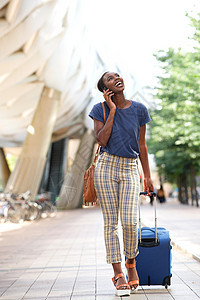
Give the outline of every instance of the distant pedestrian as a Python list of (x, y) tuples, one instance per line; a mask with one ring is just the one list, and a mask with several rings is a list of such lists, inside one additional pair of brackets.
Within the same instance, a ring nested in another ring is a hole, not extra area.
[(157, 197), (160, 203), (162, 203), (166, 202), (166, 199), (163, 187), (162, 183), (160, 187), (157, 191)]
[[(104, 125), (103, 110), (101, 103), (95, 104), (89, 115), (94, 121), (94, 130), (96, 139), (101, 146), (99, 158), (95, 170), (95, 187), (98, 200), (99, 199), (104, 219), (104, 229), (105, 243), (107, 255), (107, 262), (112, 264), (115, 276), (112, 279), (116, 289), (116, 295), (121, 296), (130, 295), (130, 290), (135, 290), (139, 284), (139, 280), (136, 268), (135, 258), (138, 253), (138, 243), (137, 220), (138, 205), (140, 185), (140, 178), (138, 170), (138, 156), (140, 159), (144, 174), (145, 189), (148, 193), (153, 190), (149, 167), (147, 147), (145, 140), (146, 124), (150, 119), (147, 109), (144, 105), (138, 102), (125, 99), (124, 92), (124, 82), (122, 78), (118, 73), (112, 72), (105, 72), (98, 82), (98, 88), (103, 94), (105, 99), (104, 104), (106, 116), (106, 121)], [(126, 266), (128, 274), (128, 285), (122, 270), (121, 263), (122, 259), (118, 234), (118, 220), (119, 210), (123, 232), (124, 253), (127, 258), (126, 262)]]
[(152, 194), (150, 197), (150, 204), (153, 205), (154, 197)]

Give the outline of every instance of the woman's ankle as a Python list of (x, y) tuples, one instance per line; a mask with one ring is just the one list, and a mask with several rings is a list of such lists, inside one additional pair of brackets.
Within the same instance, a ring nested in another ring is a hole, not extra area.
[(135, 258), (130, 258), (132, 259), (127, 258), (126, 262), (129, 264), (133, 264), (135, 262)]
[(117, 263), (114, 263), (112, 264), (114, 273), (115, 276), (120, 273), (123, 273), (121, 265), (121, 262)]

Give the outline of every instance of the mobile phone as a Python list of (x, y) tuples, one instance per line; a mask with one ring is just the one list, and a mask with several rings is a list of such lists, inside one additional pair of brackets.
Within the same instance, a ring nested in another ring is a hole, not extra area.
[[(108, 88), (104, 86), (104, 90), (105, 92)], [(113, 101), (113, 96), (111, 96), (111, 100)], [(109, 89), (109, 91), (110, 91), (110, 90)]]

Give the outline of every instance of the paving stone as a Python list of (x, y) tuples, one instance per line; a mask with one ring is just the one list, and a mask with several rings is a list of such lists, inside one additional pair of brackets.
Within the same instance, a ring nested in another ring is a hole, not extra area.
[[(131, 296), (127, 297), (118, 297), (114, 295), (108, 295), (110, 296), (106, 295), (102, 295), (98, 296), (98, 294), (96, 300), (121, 300), (119, 299), (127, 300), (131, 300), (133, 299), (132, 296), (130, 297)], [(146, 298), (141, 298), (141, 300), (145, 299), (144, 300), (148, 299)]]
[(199, 299), (199, 297), (194, 295), (193, 296), (189, 296), (189, 298), (186, 294), (186, 296), (181, 295), (183, 296), (180, 296), (176, 295), (175, 298), (175, 300), (195, 300)]
[[(47, 300), (45, 299), (59, 300), (71, 300), (71, 298), (69, 297), (48, 297), (43, 299)], [(38, 298), (37, 300), (39, 300)]]
[(50, 289), (51, 288), (45, 289), (47, 288), (31, 288), (26, 294), (26, 298), (37, 297), (38, 299), (43, 298), (48, 296)]
[[(31, 298), (23, 297), (23, 300), (25, 299), (28, 300), (46, 300), (46, 296), (45, 298), (37, 298), (33, 297)], [(20, 300), (22, 300), (21, 298)]]
[(70, 297), (71, 293), (71, 288), (69, 292), (65, 290), (56, 290), (58, 291), (54, 290), (51, 290), (49, 294), (48, 293), (48, 298), (55, 298), (53, 297), (57, 298), (61, 297), (59, 298)]
[(158, 300), (163, 299), (161, 300), (166, 300), (171, 299), (169, 300), (175, 299), (169, 294), (165, 295), (167, 294), (162, 295), (164, 294), (160, 295), (161, 294), (147, 294), (147, 299), (152, 300)]
[(27, 290), (27, 287), (23, 288), (25, 287), (16, 288), (13, 287), (9, 288), (1, 295), (0, 299), (4, 300), (5, 298), (5, 300), (12, 299), (22, 299), (25, 294)]
[(72, 300), (79, 300), (83, 299), (92, 300), (96, 300), (96, 299), (95, 295), (92, 295), (86, 294), (84, 295), (79, 295), (81, 296), (73, 295), (71, 299)]

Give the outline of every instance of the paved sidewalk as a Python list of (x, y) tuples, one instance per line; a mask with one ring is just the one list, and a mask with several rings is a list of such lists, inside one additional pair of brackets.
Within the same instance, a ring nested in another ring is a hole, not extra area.
[[(114, 296), (115, 290), (111, 280), (113, 274), (111, 266), (106, 264), (105, 259), (105, 251), (103, 233), (103, 222), (101, 212), (99, 208), (90, 208), (59, 212), (56, 217), (25, 224), (20, 228), (15, 230), (5, 231), (1, 234), (0, 239), (1, 244), (0, 251), (0, 299), (4, 300), (33, 299), (41, 300), (48, 299), (59, 300), (63, 299), (70, 300), (116, 300), (121, 298)], [(160, 300), (165, 299), (186, 300), (200, 299), (200, 263), (182, 252), (178, 251), (174, 248), (173, 251), (172, 274), (172, 284), (167, 290), (163, 287), (141, 287), (137, 294), (122, 298), (123, 300), (130, 299), (139, 299)], [(144, 220), (148, 221), (149, 216), (153, 211), (149, 204), (144, 204), (142, 210)], [(163, 206), (159, 211), (159, 225), (164, 225), (161, 222), (161, 215), (167, 215), (167, 207)]]

